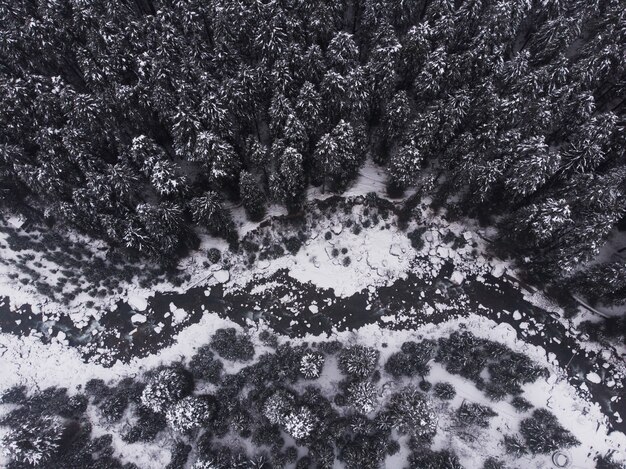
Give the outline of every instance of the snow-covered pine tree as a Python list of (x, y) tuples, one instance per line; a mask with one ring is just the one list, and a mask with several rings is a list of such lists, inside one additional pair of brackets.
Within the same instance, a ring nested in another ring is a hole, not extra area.
[(198, 429), (209, 423), (214, 416), (216, 411), (216, 405), (212, 396), (187, 396), (176, 402), (167, 408), (166, 415), (168, 425), (178, 432), (185, 433)]
[(395, 151), (392, 155), (388, 165), (388, 173), (390, 179), (388, 185), (388, 193), (393, 194), (397, 191), (401, 191), (415, 183), (421, 167), (422, 158), (415, 142), (407, 142)]
[(304, 126), (309, 139), (314, 139), (318, 136), (322, 126), (322, 108), (321, 97), (319, 93), (311, 82), (306, 81), (300, 89), (296, 101), (295, 108), (297, 115)]
[(207, 191), (204, 195), (192, 198), (189, 204), (194, 222), (204, 226), (212, 233), (216, 235), (231, 239), (236, 236), (235, 229), (231, 214), (223, 207), (221, 195), (214, 191)]
[(305, 379), (317, 379), (321, 374), (325, 360), (324, 356), (321, 352), (311, 351), (306, 351), (302, 356), (300, 362), (300, 372)]
[(401, 433), (410, 434), (420, 439), (427, 439), (431, 437), (436, 433), (437, 423), (437, 416), (432, 406), (424, 394), (420, 392), (414, 387), (408, 386), (392, 396), (387, 406), (391, 416), (394, 427)]
[(323, 184), (328, 182), (332, 190), (344, 190), (347, 184), (355, 175), (360, 163), (357, 152), (355, 135), (352, 126), (342, 119), (331, 132), (322, 136), (316, 146), (314, 154), (315, 165), (323, 175)]
[(277, 166), (277, 171), (271, 175), (270, 182), (270, 188), (273, 195), (284, 203), (290, 213), (294, 213), (300, 210), (305, 199), (305, 181), (303, 167), (303, 157), (297, 150), (291, 147), (286, 147), (278, 157)]
[(285, 416), (284, 423), (285, 431), (297, 441), (305, 439), (311, 435), (315, 428), (318, 422), (317, 418), (310, 408), (304, 406), (300, 406)]
[(164, 413), (172, 405), (191, 393), (193, 386), (193, 382), (191, 376), (186, 372), (177, 368), (164, 368), (150, 377), (141, 395), (141, 404), (153, 411), (157, 413)]
[(339, 355), (339, 369), (345, 374), (352, 377), (362, 379), (369, 377), (375, 371), (378, 361), (380, 353), (376, 350), (372, 348), (360, 345), (355, 345), (342, 349)]
[(265, 207), (265, 195), (255, 177), (247, 171), (242, 171), (240, 174), (239, 190), (243, 205), (250, 220), (255, 221), (259, 221), (264, 217), (266, 212)]
[(344, 74), (350, 70), (354, 66), (358, 63), (359, 50), (354, 40), (352, 35), (343, 31), (341, 31), (335, 34), (328, 47), (326, 55), (331, 66), (339, 73)]
[(348, 386), (347, 391), (347, 396), (348, 400), (357, 411), (364, 414), (367, 414), (374, 411), (378, 406), (379, 399), (377, 386), (373, 383), (369, 381), (355, 381)]
[(2, 439), (2, 450), (11, 460), (26, 466), (42, 467), (53, 458), (55, 454), (59, 449), (64, 428), (63, 424), (57, 417), (47, 416), (44, 415), (24, 422), (20, 425), (9, 430)]

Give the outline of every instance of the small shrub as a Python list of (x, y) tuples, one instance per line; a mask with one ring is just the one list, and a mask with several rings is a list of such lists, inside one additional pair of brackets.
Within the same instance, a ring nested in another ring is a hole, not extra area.
[(503, 443), (507, 454), (510, 454), (518, 458), (522, 456), (528, 452), (526, 447), (522, 441), (517, 436), (513, 435), (505, 435), (503, 439)]
[(191, 359), (189, 363), (189, 368), (194, 378), (199, 379), (206, 380), (214, 384), (219, 383), (223, 369), (223, 365), (220, 360), (216, 360), (210, 346), (206, 345), (199, 348), (196, 353)]
[(431, 405), (426, 396), (413, 387), (410, 386), (403, 389), (398, 393), (392, 396), (388, 405), (388, 410), (393, 426), (401, 433), (410, 434), (420, 439), (428, 439), (432, 437), (436, 431), (437, 417)]
[(514, 408), (519, 412), (525, 412), (533, 408), (533, 406), (529, 401), (524, 398), (520, 396), (517, 396), (512, 399), (511, 403)]
[(278, 339), (277, 335), (273, 333), (268, 330), (264, 330), (259, 333), (259, 339), (263, 345), (270, 347), (275, 348), (278, 346)]
[(59, 449), (63, 431), (63, 426), (58, 418), (49, 416), (44, 416), (24, 421), (21, 425), (11, 428), (2, 440), (3, 451), (12, 460), (26, 465), (37, 466), (44, 464), (52, 459)]
[(297, 237), (290, 237), (285, 240), (285, 246), (289, 252), (293, 255), (297, 254), (297, 252), (301, 249), (302, 245), (302, 241)]
[(355, 345), (344, 349), (340, 352), (339, 359), (339, 368), (344, 374), (361, 379), (370, 376), (374, 371), (378, 364), (378, 360), (380, 353), (376, 350), (372, 348), (359, 345)]
[(407, 236), (410, 241), (413, 248), (418, 251), (422, 249), (424, 245), (424, 241), (422, 235), (427, 231), (427, 227), (419, 227), (414, 230), (408, 233), (407, 232)]
[(255, 352), (253, 344), (249, 337), (237, 333), (234, 328), (229, 328), (225, 329), (218, 329), (211, 339), (210, 346), (219, 355), (223, 358), (234, 361), (250, 361), (254, 356)]
[(545, 409), (538, 409), (533, 412), (532, 416), (522, 421), (520, 425), (520, 432), (524, 438), (527, 446), (532, 453), (537, 454), (547, 454), (561, 448), (566, 448), (581, 444), (573, 435), (573, 434), (561, 426), (556, 418), (552, 413)]
[(490, 457), (485, 460), (482, 469), (505, 469), (505, 466), (503, 462), (493, 457)]
[(303, 354), (300, 363), (300, 372), (305, 379), (317, 379), (321, 374), (325, 360), (324, 355), (319, 352), (310, 351)]
[(193, 380), (190, 374), (183, 370), (178, 368), (164, 368), (153, 375), (148, 381), (141, 395), (141, 404), (156, 413), (163, 413), (171, 405), (191, 393), (193, 386)]
[(419, 383), (419, 388), (424, 392), (428, 392), (430, 391), (432, 387), (432, 383), (424, 380)]
[(468, 426), (469, 425), (476, 425), (485, 428), (489, 426), (489, 419), (497, 415), (490, 407), (485, 406), (475, 403), (468, 403), (466, 400), (459, 408), (456, 414), (457, 420), (460, 424)]
[(207, 257), (208, 261), (212, 264), (214, 264), (218, 263), (221, 259), (221, 253), (219, 249), (215, 248), (210, 248), (207, 253)]
[(200, 428), (209, 423), (214, 416), (216, 409), (215, 399), (210, 396), (188, 396), (177, 402), (168, 408), (166, 415), (168, 424), (176, 431), (182, 433), (186, 433)]
[(452, 384), (447, 382), (439, 382), (434, 385), (434, 394), (439, 398), (445, 400), (450, 400), (454, 398), (456, 394), (456, 390)]

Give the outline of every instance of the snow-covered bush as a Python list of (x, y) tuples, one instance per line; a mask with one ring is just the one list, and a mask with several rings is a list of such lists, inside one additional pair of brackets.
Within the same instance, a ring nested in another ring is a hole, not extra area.
[(580, 443), (573, 434), (561, 426), (557, 419), (552, 413), (545, 409), (538, 409), (533, 412), (532, 416), (522, 421), (520, 425), (520, 432), (524, 438), (527, 446), (532, 453), (549, 453), (558, 449), (579, 445)]
[(193, 387), (193, 383), (189, 374), (183, 370), (178, 368), (166, 368), (159, 371), (150, 378), (143, 391), (141, 397), (141, 403), (148, 408), (155, 412), (160, 413), (165, 412), (166, 408), (191, 393)]
[(325, 360), (324, 356), (321, 352), (308, 351), (302, 355), (300, 363), (300, 372), (305, 379), (317, 379), (321, 374)]
[(440, 338), (437, 360), (444, 363), (448, 372), (455, 374), (459, 374), (469, 379), (477, 380), (487, 363), (487, 354), (483, 347), (486, 342), (482, 339), (478, 338), (468, 331), (454, 332), (447, 338)]
[(267, 398), (263, 406), (263, 414), (272, 424), (283, 424), (287, 415), (293, 411), (295, 403), (295, 397), (283, 390), (279, 390)]
[(429, 392), (432, 388), (432, 383), (428, 381), (424, 380), (421, 380), (419, 384), (419, 388), (424, 392)]
[(488, 457), (485, 461), (483, 465), (482, 469), (505, 469), (505, 466), (503, 462), (493, 457)]
[(401, 433), (408, 433), (421, 439), (430, 437), (435, 434), (437, 425), (437, 417), (433, 408), (426, 396), (415, 388), (411, 386), (407, 386), (398, 393), (393, 395), (388, 405), (388, 410), (394, 427)]
[(485, 428), (489, 426), (489, 419), (497, 415), (490, 407), (485, 406), (475, 403), (464, 402), (457, 410), (456, 417), (459, 423), (466, 426), (471, 425), (476, 425)]
[(348, 441), (342, 449), (340, 454), (340, 458), (345, 464), (346, 469), (378, 468), (387, 455), (389, 446), (389, 441), (384, 434), (378, 434), (370, 435), (358, 434), (355, 438)]
[(412, 453), (409, 459), (409, 469), (464, 469), (460, 463), (458, 457), (453, 453), (447, 450), (436, 451), (420, 448)]
[(284, 390), (278, 390), (265, 400), (262, 410), (263, 415), (273, 424), (277, 424), (283, 427), (287, 433), (291, 435), (294, 439), (302, 439), (308, 436), (315, 426), (318, 420), (310, 408), (296, 405), (295, 398), (293, 395)]
[(504, 445), (506, 453), (514, 456), (519, 458), (528, 452), (526, 447), (521, 439), (515, 435), (505, 435), (502, 441)]
[(51, 459), (59, 448), (64, 428), (62, 423), (58, 418), (49, 416), (44, 416), (25, 422), (19, 426), (12, 428), (2, 439), (2, 451), (12, 460), (23, 464), (35, 466), (41, 466)]
[(430, 372), (430, 368), (429, 361), (434, 357), (436, 349), (436, 342), (429, 340), (425, 340), (421, 342), (408, 341), (402, 344), (401, 351), (391, 355), (385, 365), (385, 370), (394, 377), (419, 375), (424, 376)]
[(215, 404), (213, 400), (210, 396), (187, 396), (169, 407), (166, 413), (166, 417), (169, 425), (176, 431), (182, 433), (189, 432), (201, 427), (209, 422), (215, 413)]
[(519, 412), (525, 412), (533, 408), (533, 405), (526, 399), (520, 396), (516, 396), (511, 400), (511, 405)]
[(222, 469), (223, 466), (213, 459), (200, 459), (196, 461), (195, 461), (192, 467), (192, 469)]
[(356, 378), (366, 378), (372, 374), (378, 365), (379, 351), (372, 348), (359, 345), (355, 345), (342, 350), (339, 355), (339, 368), (343, 373)]
[(225, 329), (218, 329), (211, 339), (211, 347), (223, 358), (234, 361), (250, 361), (254, 356), (255, 352), (253, 344), (249, 337), (237, 333), (234, 328), (227, 328)]
[(499, 400), (510, 394), (518, 395), (522, 392), (521, 385), (534, 382), (540, 377), (546, 375), (547, 371), (543, 368), (537, 365), (529, 358), (525, 355), (508, 351), (510, 355), (488, 365), (490, 381), (485, 389), (489, 397), (495, 400)]
[(189, 362), (189, 368), (194, 377), (193, 378), (206, 380), (214, 384), (218, 383), (221, 377), (223, 366), (222, 362), (218, 359), (215, 358), (210, 346), (206, 345), (199, 348)]
[(378, 390), (375, 384), (368, 381), (357, 381), (349, 384), (347, 391), (347, 397), (349, 402), (360, 412), (366, 414), (371, 412), (377, 408), (379, 399), (378, 398)]
[(439, 398), (445, 400), (450, 400), (454, 398), (456, 394), (456, 390), (452, 384), (447, 382), (439, 382), (434, 385), (434, 394)]
[(317, 418), (309, 408), (304, 406), (302, 406), (287, 414), (284, 420), (285, 431), (296, 440), (300, 440), (309, 436), (317, 424)]

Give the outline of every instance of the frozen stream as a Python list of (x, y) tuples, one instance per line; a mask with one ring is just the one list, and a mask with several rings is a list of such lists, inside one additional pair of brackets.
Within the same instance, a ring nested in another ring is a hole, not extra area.
[[(525, 300), (519, 286), (504, 279), (488, 275), (483, 278), (468, 277), (460, 286), (448, 281), (453, 266), (446, 264), (435, 279), (423, 280), (413, 275), (397, 280), (389, 286), (362, 291), (346, 298), (337, 298), (332, 290), (320, 289), (309, 283), (304, 284), (290, 277), (286, 271), (279, 271), (238, 290), (224, 294), (221, 284), (208, 290), (196, 287), (184, 293), (158, 293), (148, 301), (144, 322), (140, 324), (130, 321), (135, 312), (128, 303), (119, 302), (115, 311), (107, 314), (99, 321), (82, 330), (76, 329), (70, 322), (44, 323), (26, 306), (10, 312), (8, 300), (0, 302), (0, 328), (5, 332), (22, 335), (37, 333), (44, 342), (63, 336), (69, 345), (77, 347), (86, 359), (96, 359), (105, 365), (119, 359), (124, 361), (134, 356), (146, 356), (172, 343), (174, 335), (188, 325), (199, 321), (205, 311), (211, 311), (245, 326), (251, 321), (263, 320), (279, 333), (294, 337), (306, 334), (330, 334), (334, 328), (340, 330), (356, 328), (373, 322), (390, 329), (411, 329), (423, 323), (436, 323), (474, 311), (499, 323), (508, 323), (526, 342), (542, 347), (567, 373), (569, 380), (580, 388), (588, 390), (593, 400), (600, 404), (616, 430), (626, 432), (626, 426), (618, 415), (626, 415), (623, 380), (613, 365), (624, 359), (614, 350), (604, 350), (602, 354), (584, 352), (577, 339), (558, 318)], [(602, 382), (595, 383), (585, 379), (590, 372), (599, 375)], [(185, 310), (184, 321), (177, 322), (175, 312)]]

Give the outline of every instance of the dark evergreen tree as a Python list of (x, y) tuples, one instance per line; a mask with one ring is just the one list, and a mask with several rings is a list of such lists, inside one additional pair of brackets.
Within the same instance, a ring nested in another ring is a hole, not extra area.
[(254, 221), (261, 220), (265, 215), (265, 196), (259, 184), (251, 173), (244, 171), (240, 175), (240, 180), (239, 189), (243, 205), (249, 218)]

